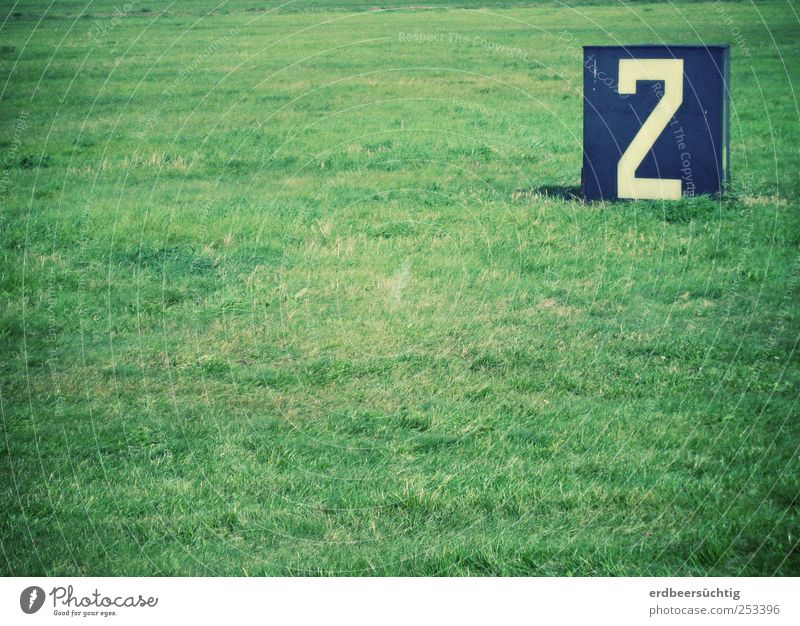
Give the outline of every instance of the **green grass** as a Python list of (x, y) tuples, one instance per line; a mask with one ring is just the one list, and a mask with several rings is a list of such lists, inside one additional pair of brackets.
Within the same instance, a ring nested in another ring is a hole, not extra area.
[[(800, 26), (785, 2), (724, 3), (728, 25), (711, 3), (555, 7), (552, 3), (484, 9), (361, 11), (364, 2), (331, 2), (329, 13), (302, 3), (271, 13), (249, 3), (140, 2), (121, 20), (112, 14), (119, 3), (60, 3), (32, 2), (3, 11), (0, 52), (1, 296), (0, 575), (376, 574), (381, 575), (800, 575), (798, 364), (797, 356), (800, 223), (797, 88)], [(709, 199), (584, 205), (559, 192), (578, 185), (581, 160), (581, 44), (731, 41), (734, 25), (747, 47), (733, 46), (732, 191), (721, 203)], [(441, 34), (430, 42), (407, 34)]]

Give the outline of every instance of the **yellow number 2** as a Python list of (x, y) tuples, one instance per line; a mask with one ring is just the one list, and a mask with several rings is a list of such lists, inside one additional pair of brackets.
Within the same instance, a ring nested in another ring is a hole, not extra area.
[(617, 163), (618, 198), (643, 199), (680, 199), (682, 194), (681, 179), (637, 178), (635, 172), (683, 101), (683, 59), (620, 59), (619, 64), (619, 94), (636, 94), (636, 81), (664, 81), (663, 95)]

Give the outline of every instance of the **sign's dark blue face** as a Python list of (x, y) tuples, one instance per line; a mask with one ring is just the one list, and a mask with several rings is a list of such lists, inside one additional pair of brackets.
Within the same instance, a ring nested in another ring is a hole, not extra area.
[(582, 175), (583, 194), (586, 200), (645, 199), (673, 199), (704, 194), (720, 195), (728, 178), (729, 136), (729, 48), (725, 46), (638, 46), (622, 47), (584, 46), (584, 155)]

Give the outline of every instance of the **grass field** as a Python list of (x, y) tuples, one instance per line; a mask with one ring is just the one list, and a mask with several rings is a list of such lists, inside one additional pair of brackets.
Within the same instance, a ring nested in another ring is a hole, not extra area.
[[(372, 10), (375, 2), (280, 3), (122, 1), (3, 4), (0, 32), (0, 245), (0, 408), (0, 575), (700, 575), (800, 575), (798, 297), (800, 273), (800, 121), (797, 99), (800, 23), (790, 2), (573, 4), (451, 3), (451, 7)], [(581, 45), (660, 42), (732, 44), (732, 191), (722, 203), (708, 198), (586, 205), (569, 197), (581, 178)]]

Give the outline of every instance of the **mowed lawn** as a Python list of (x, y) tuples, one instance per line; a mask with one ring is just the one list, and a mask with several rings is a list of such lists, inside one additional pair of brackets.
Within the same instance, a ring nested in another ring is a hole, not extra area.
[[(800, 24), (786, 2), (528, 6), (371, 10), (372, 3), (273, 3), (121, 2), (4, 3), (0, 31), (0, 177), (2, 266), (0, 270), (0, 575), (799, 575), (800, 569), (798, 366), (800, 255), (798, 116)], [(582, 44), (731, 42), (733, 188), (725, 199), (585, 204), (570, 197), (581, 178)]]

